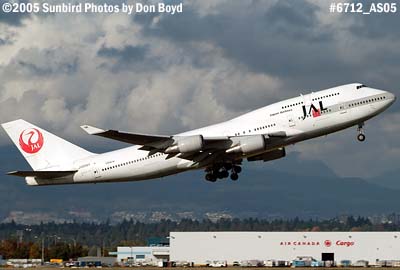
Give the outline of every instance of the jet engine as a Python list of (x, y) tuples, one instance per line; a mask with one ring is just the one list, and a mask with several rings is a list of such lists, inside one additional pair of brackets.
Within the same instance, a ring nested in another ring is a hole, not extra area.
[(262, 151), (265, 149), (265, 139), (263, 135), (255, 135), (246, 137), (240, 139), (239, 144), (225, 151), (228, 153), (236, 153), (249, 154), (257, 152)]
[(194, 136), (180, 137), (175, 138), (174, 137), (175, 141), (173, 145), (168, 147), (165, 151), (165, 153), (169, 154), (174, 153), (187, 153), (196, 152), (202, 150), (203, 146), (203, 139), (202, 135), (192, 135)]
[(254, 161), (263, 160), (264, 162), (282, 158), (286, 156), (285, 148), (280, 148), (275, 150), (274, 150), (258, 155), (247, 158), (248, 161)]

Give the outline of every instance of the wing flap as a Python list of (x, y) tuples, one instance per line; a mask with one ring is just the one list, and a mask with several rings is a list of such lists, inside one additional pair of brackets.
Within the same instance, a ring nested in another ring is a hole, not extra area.
[(72, 175), (78, 171), (75, 170), (73, 171), (16, 171), (8, 172), (7, 175), (17, 176), (22, 177), (36, 177), (46, 179), (51, 179), (63, 177), (67, 176)]

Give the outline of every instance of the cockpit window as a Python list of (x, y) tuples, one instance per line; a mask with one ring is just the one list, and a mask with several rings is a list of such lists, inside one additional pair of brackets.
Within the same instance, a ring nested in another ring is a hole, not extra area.
[(366, 87), (368, 86), (361, 84), (363, 85), (360, 85), (356, 86), (356, 89), (360, 89), (361, 88)]

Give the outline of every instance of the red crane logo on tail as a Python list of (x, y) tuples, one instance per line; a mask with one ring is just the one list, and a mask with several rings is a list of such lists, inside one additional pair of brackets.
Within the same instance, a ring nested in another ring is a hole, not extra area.
[(25, 129), (20, 135), (19, 139), (19, 143), (22, 150), (27, 153), (32, 154), (37, 153), (42, 147), (44, 142), (42, 133), (37, 129), (35, 128), (28, 128), (30, 129)]

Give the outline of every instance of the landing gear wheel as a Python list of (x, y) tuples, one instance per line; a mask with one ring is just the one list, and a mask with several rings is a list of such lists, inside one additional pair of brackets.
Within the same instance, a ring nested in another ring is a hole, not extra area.
[(239, 166), (234, 166), (233, 169), (234, 172), (238, 174), (242, 171), (242, 168)]
[(239, 177), (237, 173), (231, 173), (230, 177), (232, 181), (234, 181), (238, 180), (238, 176)]
[(364, 134), (361, 133), (357, 135), (357, 137), (358, 141), (362, 142), (365, 141), (366, 137)]
[(224, 171), (220, 171), (222, 172), (220, 173), (222, 177), (223, 178), (227, 178), (229, 176), (229, 172), (225, 170), (222, 170)]
[(208, 173), (205, 175), (205, 179), (208, 181), (212, 182), (216, 182), (216, 178), (214, 174), (210, 173)]
[(219, 179), (223, 179), (224, 177), (221, 172), (217, 172), (216, 176), (218, 180)]
[(357, 137), (358, 141), (362, 142), (366, 140), (364, 139), (367, 137), (365, 137), (363, 129), (364, 123), (360, 123), (359, 122), (358, 127), (357, 129), (358, 133)]
[(225, 163), (223, 166), (225, 169), (226, 170), (228, 171), (231, 170), (233, 165), (230, 163)]

